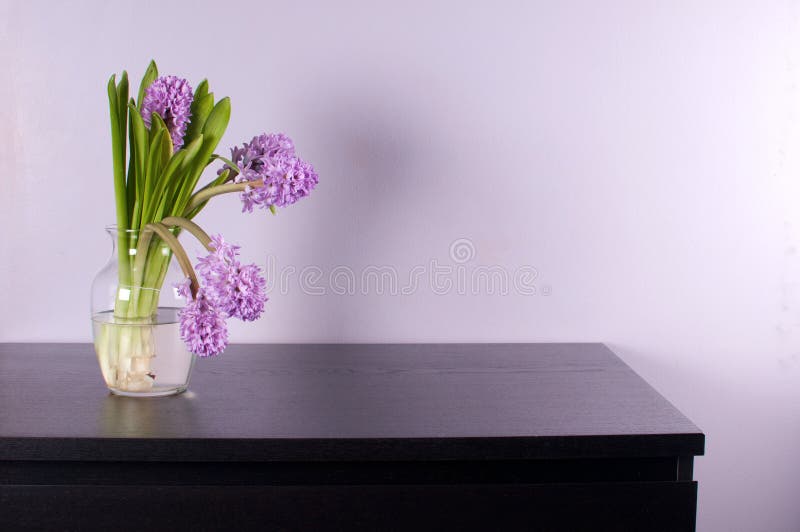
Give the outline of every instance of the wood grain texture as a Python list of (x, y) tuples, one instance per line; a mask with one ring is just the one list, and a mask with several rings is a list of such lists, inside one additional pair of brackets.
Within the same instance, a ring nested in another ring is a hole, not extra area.
[(198, 361), (188, 393), (170, 398), (136, 399), (111, 396), (104, 387), (91, 344), (0, 344), (0, 460), (269, 461), (454, 460), (688, 456), (703, 454), (704, 437), (700, 430), (602, 344), (549, 344), (233, 345), (219, 358)]

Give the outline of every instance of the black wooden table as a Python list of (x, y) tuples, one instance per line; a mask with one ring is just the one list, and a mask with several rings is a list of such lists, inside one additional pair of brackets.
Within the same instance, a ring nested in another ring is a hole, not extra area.
[(117, 530), (589, 530), (694, 531), (697, 485), (692, 476), (693, 456), (704, 454), (704, 434), (602, 344), (256, 345), (232, 345), (220, 358), (198, 361), (188, 393), (169, 398), (131, 399), (107, 394), (90, 344), (0, 344), (0, 529)]

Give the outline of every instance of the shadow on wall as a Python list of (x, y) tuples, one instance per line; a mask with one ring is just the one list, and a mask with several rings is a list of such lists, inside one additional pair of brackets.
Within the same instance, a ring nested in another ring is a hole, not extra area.
[[(325, 91), (313, 91), (295, 94), (295, 107), (298, 111), (298, 129), (308, 133), (303, 144), (315, 146), (312, 161), (320, 173), (321, 180), (314, 207), (302, 213), (314, 227), (303, 247), (313, 251), (313, 263), (326, 266), (370, 264), (386, 256), (387, 248), (396, 246), (393, 242), (402, 241), (406, 227), (402, 220), (413, 215), (414, 196), (420, 192), (420, 182), (425, 180), (424, 161), (435, 156), (435, 148), (431, 143), (418, 109), (406, 94), (400, 95), (386, 83), (346, 78), (349, 83), (327, 86)], [(336, 297), (320, 297), (315, 300), (315, 313), (326, 318), (318, 336), (332, 339), (345, 337), (352, 324), (346, 313), (341, 312), (341, 299)], [(301, 155), (309, 152), (301, 147)], [(319, 86), (312, 82), (309, 87)]]

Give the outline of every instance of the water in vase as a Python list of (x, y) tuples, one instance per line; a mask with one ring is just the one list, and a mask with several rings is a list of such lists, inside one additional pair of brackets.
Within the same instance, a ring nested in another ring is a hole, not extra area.
[(143, 319), (119, 318), (111, 311), (96, 313), (92, 318), (95, 348), (106, 384), (113, 393), (121, 395), (150, 396), (169, 395), (182, 392), (186, 389), (195, 356), (188, 351), (180, 337), (178, 308), (159, 308), (154, 317)]

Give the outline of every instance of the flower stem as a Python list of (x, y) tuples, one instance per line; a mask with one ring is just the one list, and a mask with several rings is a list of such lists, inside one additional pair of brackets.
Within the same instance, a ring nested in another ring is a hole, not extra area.
[(161, 223), (168, 226), (176, 226), (186, 230), (192, 234), (208, 251), (213, 251), (213, 248), (210, 246), (211, 238), (199, 225), (192, 221), (182, 217), (169, 216), (162, 219)]
[(199, 191), (192, 196), (184, 212), (188, 215), (194, 208), (215, 196), (233, 192), (241, 192), (250, 187), (256, 187), (263, 186), (263, 180), (250, 181), (239, 183), (232, 183), (215, 186)]
[[(147, 263), (152, 262), (153, 256), (148, 261), (148, 251), (152, 236), (152, 231), (141, 231), (138, 235), (138, 239), (136, 243), (136, 253), (133, 260), (131, 275), (131, 292), (129, 312), (129, 316), (134, 317), (143, 317), (142, 312), (138, 307), (140, 302), (140, 297), (144, 275)], [(149, 312), (143, 315), (149, 315)]]
[(196, 297), (199, 285), (196, 275), (189, 259), (184, 249), (174, 235), (170, 232), (168, 227), (160, 222), (147, 224), (145, 227), (150, 229), (156, 233), (169, 247), (173, 252), (181, 268), (190, 281), (190, 288), (193, 298)]

